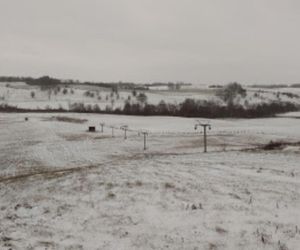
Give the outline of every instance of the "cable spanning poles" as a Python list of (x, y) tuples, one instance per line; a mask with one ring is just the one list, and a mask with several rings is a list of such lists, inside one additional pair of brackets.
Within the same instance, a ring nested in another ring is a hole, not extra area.
[(143, 149), (146, 150), (147, 150), (147, 138), (149, 134), (149, 132), (145, 130), (139, 130), (129, 129), (129, 126), (127, 125), (115, 126), (111, 125), (109, 126), (102, 122), (101, 124), (100, 122), (101, 129), (101, 133), (103, 133), (104, 129), (104, 127), (107, 127), (111, 129), (111, 134), (113, 138), (115, 135), (114, 131), (115, 129), (119, 129), (124, 131), (124, 140), (128, 139), (127, 132), (131, 132), (136, 133), (139, 135), (137, 136), (143, 135)]
[(197, 130), (197, 128), (201, 126), (202, 128), (203, 126), (204, 136), (204, 153), (208, 152), (207, 151), (207, 127), (210, 131), (211, 130), (211, 126), (209, 122), (196, 121), (198, 122), (195, 125), (194, 129)]

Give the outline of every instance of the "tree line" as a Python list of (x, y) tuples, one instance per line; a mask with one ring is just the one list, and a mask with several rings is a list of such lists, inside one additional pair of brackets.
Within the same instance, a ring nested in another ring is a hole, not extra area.
[(126, 102), (123, 108), (119, 108), (112, 110), (111, 108), (101, 109), (98, 104), (92, 105), (85, 105), (82, 103), (71, 103), (69, 109), (65, 109), (61, 108), (57, 109), (34, 109), (36, 110), (19, 108), (5, 104), (0, 105), (0, 111), (3, 112), (66, 112), (89, 113), (121, 114), (126, 115), (149, 116), (169, 116), (192, 117), (215, 118), (248, 118), (271, 117), (277, 114), (295, 111), (299, 111), (299, 107), (293, 103), (283, 102), (260, 103), (246, 108), (240, 105), (221, 105), (211, 101), (199, 101), (192, 99), (188, 99), (177, 105), (173, 104), (169, 104), (162, 101), (158, 105)]

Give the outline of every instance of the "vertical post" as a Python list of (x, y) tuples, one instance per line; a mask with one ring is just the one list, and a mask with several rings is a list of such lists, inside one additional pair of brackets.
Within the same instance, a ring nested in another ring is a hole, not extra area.
[(114, 127), (110, 127), (112, 128), (112, 137), (114, 137)]
[(103, 131), (104, 123), (102, 123), (100, 124), (101, 128), (101, 133), (105, 132)]
[(126, 141), (127, 137), (127, 134), (128, 126), (126, 125), (124, 125), (119, 128), (122, 130), (124, 130), (124, 138)]
[(141, 132), (144, 136), (144, 150), (148, 149), (147, 148), (147, 142), (146, 137), (147, 139), (148, 133), (146, 132)]
[(206, 130), (207, 126), (205, 125), (203, 126), (204, 130), (204, 153), (208, 152), (207, 151), (207, 139)]
[(197, 129), (198, 125), (199, 126), (203, 127), (204, 133), (204, 139), (203, 137), (204, 141), (204, 153), (208, 152), (207, 151), (207, 126), (210, 130), (211, 129), (211, 125), (208, 123), (200, 123), (199, 121), (199, 123), (195, 125), (195, 129)]

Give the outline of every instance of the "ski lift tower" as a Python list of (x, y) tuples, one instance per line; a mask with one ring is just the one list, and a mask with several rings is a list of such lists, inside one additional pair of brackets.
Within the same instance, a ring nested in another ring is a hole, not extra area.
[(197, 122), (195, 125), (194, 129), (197, 130), (197, 128), (201, 126), (202, 128), (203, 126), (204, 138), (204, 153), (208, 152), (207, 151), (207, 127), (210, 131), (211, 130), (211, 126), (208, 120), (207, 122), (198, 121)]
[(127, 137), (128, 125), (123, 125), (119, 128), (124, 131), (124, 138), (126, 141)]
[(138, 135), (143, 134), (144, 142), (144, 149), (143, 147), (144, 151), (147, 149), (147, 142), (148, 132), (143, 130), (144, 131), (140, 131), (139, 130)]

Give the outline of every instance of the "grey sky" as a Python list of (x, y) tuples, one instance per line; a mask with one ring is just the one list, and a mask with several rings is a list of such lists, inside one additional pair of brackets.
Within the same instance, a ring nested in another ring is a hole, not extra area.
[(94, 0), (0, 0), (0, 75), (11, 75), (34, 76), (49, 75), (61, 78), (69, 78), (85, 80), (152, 82), (153, 81), (186, 81), (196, 83), (225, 83), (231, 81), (238, 81), (242, 83), (265, 83), (300, 82), (300, 0), (294, 0)]

